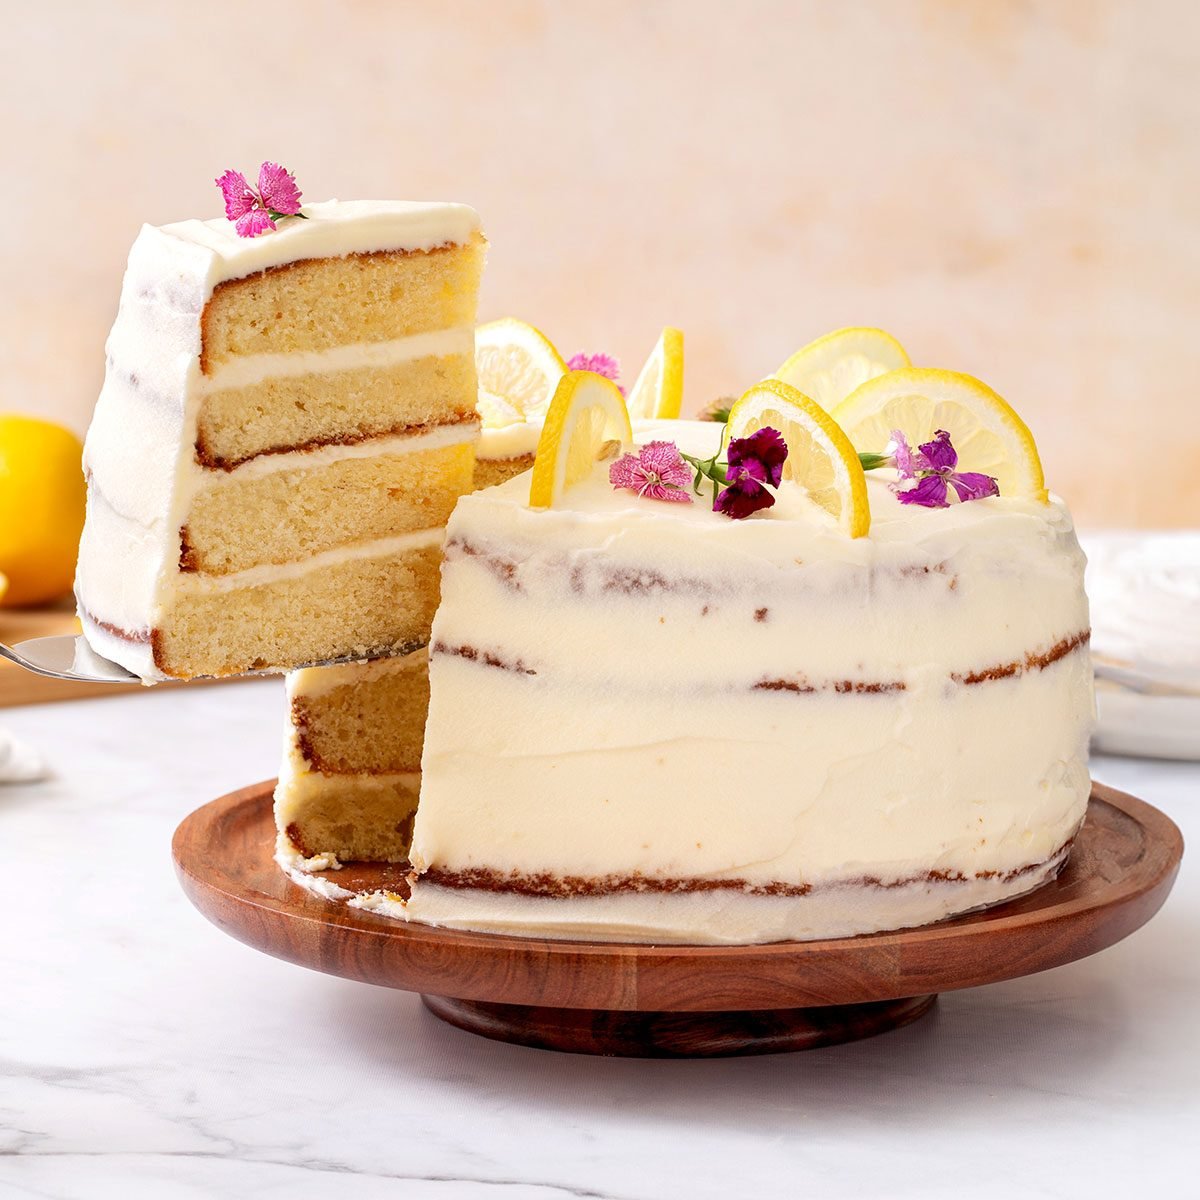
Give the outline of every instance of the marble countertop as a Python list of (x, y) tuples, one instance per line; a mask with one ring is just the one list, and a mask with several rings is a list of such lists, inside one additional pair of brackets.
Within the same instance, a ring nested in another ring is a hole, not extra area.
[[(931, 1017), (878, 1039), (803, 1054), (735, 1060), (671, 1062), (589, 1059), (493, 1043), (442, 1025), (413, 996), (316, 974), (262, 955), (226, 937), (191, 908), (174, 879), (169, 840), (179, 818), (217, 794), (274, 775), (282, 735), (282, 683), (267, 680), (0, 711), (0, 724), (39, 747), (55, 767), (50, 781), (0, 787), (0, 839), (7, 856), (5, 913), (0, 925), (0, 1197), (149, 1197), (383, 1195), (419, 1200), (475, 1197), (508, 1200), (815, 1197), (1024, 1198), (1195, 1194), (1194, 1134), (1200, 1114), (1200, 1024), (1197, 1020), (1200, 887), (1188, 861), (1162, 913), (1126, 942), (1085, 961), (1014, 982), (944, 996)], [(1194, 841), (1200, 833), (1200, 765), (1100, 757), (1094, 776), (1164, 808)]]

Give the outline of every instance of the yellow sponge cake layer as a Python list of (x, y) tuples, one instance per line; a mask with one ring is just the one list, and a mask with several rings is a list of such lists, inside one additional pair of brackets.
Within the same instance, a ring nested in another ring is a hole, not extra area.
[(288, 674), (290, 724), (286, 752), (275, 799), (281, 853), (288, 859), (402, 861), (407, 858), (419, 787), (419, 767), (428, 701), (427, 653), (423, 650), (401, 657), (351, 665), (308, 669)]
[(411, 549), (388, 549), (376, 557), (342, 559), (319, 565), (298, 575), (272, 579), (231, 591), (181, 592), (158, 633), (154, 650), (165, 673), (182, 677), (228, 675), (247, 669), (265, 669), (284, 659), (305, 663), (331, 658), (366, 657), (402, 650), (424, 642), (438, 602), (441, 552), (441, 529), (406, 537), (426, 542)]
[[(384, 365), (361, 366), (343, 370), (318, 369), (306, 374), (271, 376), (243, 386), (223, 387), (205, 394), (198, 415), (196, 458), (202, 465), (229, 470), (260, 455), (331, 444), (348, 444), (445, 423), (456, 423), (474, 419), (475, 371), (471, 348), (471, 330), (466, 328), (456, 340), (464, 347), (455, 354), (428, 354)], [(221, 372), (214, 383), (231, 373)]]
[(535, 457), (531, 454), (499, 459), (477, 458), (473, 478), (473, 491), (500, 484), (532, 468)]
[(302, 758), (309, 768), (325, 775), (351, 775), (361, 773), (402, 773), (419, 771), (425, 719), (429, 700), (427, 652), (422, 650), (401, 658), (296, 672), (289, 675), (290, 717)]
[(281, 850), (291, 858), (345, 861), (405, 862), (408, 857), (419, 793), (420, 775), (309, 776), (297, 777), (282, 794), (277, 789), (276, 816), (281, 830)]
[(342, 545), (353, 545), (444, 525), (460, 495), (471, 489), (475, 446), (469, 441), (407, 451), (407, 445), (429, 442), (425, 439), (396, 439), (392, 453), (371, 453), (374, 443), (355, 448), (364, 452), (311, 467), (305, 462), (322, 454), (288, 456), (302, 464), (293, 469), (272, 470), (244, 480), (242, 470), (221, 478), (196, 496), (181, 534), (181, 569), (220, 576), (267, 564), (280, 564), (312, 556)]
[(201, 369), (206, 375), (236, 356), (319, 351), (342, 345), (389, 341), (429, 331), (473, 325), (484, 256), (484, 239), (477, 233), (463, 245), (443, 245), (430, 249), (351, 254), (339, 259), (311, 259), (292, 262), (218, 285), (205, 307), (202, 319)]

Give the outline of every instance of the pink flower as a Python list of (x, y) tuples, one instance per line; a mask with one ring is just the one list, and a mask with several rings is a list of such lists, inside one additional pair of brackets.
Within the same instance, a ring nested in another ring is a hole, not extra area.
[(300, 209), (301, 193), (292, 174), (279, 164), (265, 162), (261, 165), (258, 183), (259, 193), (267, 210), (282, 216), (296, 215)]
[(615, 489), (629, 489), (637, 492), (639, 496), (664, 501), (691, 503), (693, 498), (687, 489), (693, 479), (693, 472), (683, 460), (676, 445), (667, 441), (654, 441), (642, 447), (638, 455), (626, 454), (611, 464), (609, 474), (610, 482)]
[(297, 186), (293, 175), (279, 164), (264, 162), (260, 169), (257, 189), (251, 187), (240, 172), (228, 169), (214, 181), (221, 191), (224, 199), (226, 217), (235, 223), (235, 229), (239, 236), (253, 238), (268, 230), (276, 229), (275, 220), (288, 216), (305, 216), (300, 211), (301, 193)]
[(626, 389), (619, 383), (620, 369), (620, 363), (615, 357), (602, 353), (591, 354), (581, 353), (574, 354), (567, 362), (568, 369), (589, 371), (611, 380), (616, 384), (623, 397), (626, 393)]

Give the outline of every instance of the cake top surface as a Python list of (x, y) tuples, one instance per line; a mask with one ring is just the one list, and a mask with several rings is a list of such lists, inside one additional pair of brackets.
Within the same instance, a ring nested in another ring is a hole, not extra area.
[(209, 252), (214, 274), (217, 278), (232, 279), (298, 260), (341, 256), (374, 251), (423, 250), (466, 241), (481, 227), (478, 212), (466, 205), (448, 202), (334, 200), (303, 205), (302, 218), (285, 218), (275, 231), (253, 238), (238, 236), (233, 222), (224, 217), (207, 220), (192, 219), (142, 230)]
[[(685, 553), (682, 542), (705, 544), (708, 550), (749, 554), (760, 559), (792, 563), (808, 557), (866, 563), (881, 554), (920, 543), (937, 552), (945, 541), (1073, 536), (1072, 519), (1064, 504), (1055, 497), (1048, 504), (1002, 496), (934, 509), (899, 503), (887, 485), (898, 477), (893, 470), (874, 470), (866, 478), (872, 517), (870, 536), (851, 540), (839, 531), (832, 517), (807, 499), (802, 488), (786, 481), (779, 487), (775, 507), (736, 522), (712, 510), (709, 488), (689, 504), (644, 500), (628, 490), (614, 489), (608, 479), (609, 462), (599, 462), (589, 477), (570, 487), (553, 509), (530, 509), (528, 473), (499, 486), (461, 499), (459, 507), (463, 522), (486, 524), (489, 533), (554, 540), (559, 534), (566, 540), (609, 547), (618, 537), (627, 547), (650, 538), (658, 543), (658, 554), (673, 557)], [(718, 450), (723, 427), (715, 422), (659, 421), (640, 424), (635, 438), (639, 445), (666, 439), (699, 458)]]

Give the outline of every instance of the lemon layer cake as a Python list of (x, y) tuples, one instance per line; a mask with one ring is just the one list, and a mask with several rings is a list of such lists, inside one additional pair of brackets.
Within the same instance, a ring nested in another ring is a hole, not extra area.
[(282, 669), (328, 658), (377, 655), (423, 642), (436, 604), (442, 527), (457, 498), (471, 486), (478, 426), (472, 334), (484, 245), (475, 211), (455, 203), (335, 202), (309, 205), (273, 233), (251, 239), (238, 237), (230, 220), (196, 221), (143, 229), (131, 251), (117, 318), (108, 342), (106, 378), (85, 447), (89, 497), (75, 588), (85, 632), (95, 650), (147, 680)]
[(286, 676), (289, 716), (283, 763), (274, 799), (281, 861), (304, 861), (309, 870), (351, 860), (400, 862), (408, 858), (419, 790), (421, 750), (428, 702), (427, 653), (423, 650), (374, 662), (299, 670)]
[[(894, 471), (874, 471), (865, 479), (872, 520), (868, 535), (851, 537), (794, 482), (782, 480), (774, 507), (748, 520), (731, 520), (705, 503), (658, 503), (612, 486), (603, 460), (546, 508), (531, 508), (529, 479), (523, 477), (462, 499), (448, 523), (442, 591), (430, 647), (431, 696), (414, 838), (412, 900), (379, 894), (366, 905), (443, 926), (605, 939), (718, 943), (842, 936), (926, 923), (1029, 891), (1053, 877), (1066, 860), (1090, 794), (1085, 754), (1092, 712), (1084, 561), (1062, 502), (1002, 495), (935, 509), (897, 502)], [(699, 459), (718, 451), (719, 426), (675, 422), (659, 432)]]

